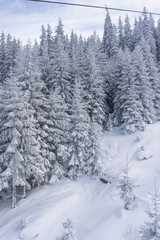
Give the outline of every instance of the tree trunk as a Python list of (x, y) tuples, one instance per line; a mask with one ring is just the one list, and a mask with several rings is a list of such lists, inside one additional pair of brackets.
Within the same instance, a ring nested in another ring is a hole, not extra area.
[(16, 187), (14, 183), (14, 182), (13, 180), (12, 189), (12, 209), (16, 207)]

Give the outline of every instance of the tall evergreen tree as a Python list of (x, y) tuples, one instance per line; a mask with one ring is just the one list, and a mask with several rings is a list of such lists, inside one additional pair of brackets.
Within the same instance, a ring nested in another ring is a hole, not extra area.
[(118, 47), (118, 43), (116, 35), (115, 28), (112, 23), (111, 20), (108, 10), (107, 11), (105, 21), (104, 28), (104, 32), (102, 42), (102, 51), (106, 54), (106, 58), (115, 57), (117, 55)]
[(50, 90), (55, 90), (59, 86), (61, 97), (66, 100), (64, 101), (68, 104), (71, 104), (72, 93), (71, 84), (70, 65), (69, 64), (69, 55), (68, 51), (65, 46), (65, 38), (63, 29), (63, 25), (61, 21), (61, 19), (59, 19), (59, 21), (58, 25), (56, 29), (56, 34), (54, 38), (54, 48), (52, 52), (53, 54), (50, 60), (50, 72), (49, 77), (47, 81), (47, 85)]
[(4, 82), (7, 76), (6, 75), (6, 67), (5, 63), (6, 59), (6, 47), (5, 36), (4, 32), (2, 32), (0, 38), (0, 82)]
[(100, 145), (99, 138), (101, 135), (101, 129), (100, 129), (98, 124), (95, 121), (94, 117), (92, 117), (90, 121), (89, 133), (88, 137), (88, 141), (87, 145), (88, 147), (86, 152), (87, 156), (86, 166), (85, 169), (85, 173), (87, 173), (89, 175), (96, 175), (100, 172), (101, 168), (101, 150)]
[(143, 35), (145, 39), (148, 43), (150, 45), (151, 51), (154, 56), (155, 60), (156, 58), (156, 41), (154, 37), (154, 32), (155, 30), (153, 25), (153, 21), (152, 17), (149, 18), (147, 13), (146, 12), (146, 8), (144, 8), (143, 13), (144, 11), (143, 16)]
[(66, 175), (66, 171), (68, 166), (69, 158), (70, 160), (69, 145), (69, 139), (70, 123), (70, 119), (68, 113), (67, 105), (65, 101), (61, 95), (61, 91), (60, 86), (53, 91), (52, 90), (49, 96), (49, 101), (50, 107), (49, 105), (48, 120), (47, 124), (48, 134), (48, 142), (50, 153), (50, 160), (52, 167), (51, 177), (52, 177), (51, 181), (54, 182), (58, 181), (60, 179)]
[(122, 22), (121, 18), (119, 18), (118, 31), (118, 47), (123, 49), (124, 51), (124, 35)]
[(80, 174), (85, 173), (86, 169), (86, 159), (87, 161), (86, 151), (88, 147), (88, 143), (87, 141), (88, 137), (89, 123), (89, 116), (85, 109), (82, 97), (80, 85), (78, 78), (75, 84), (74, 94), (72, 103), (71, 114), (71, 121), (70, 138), (69, 145), (70, 159), (68, 169), (69, 170), (68, 174), (69, 178), (76, 179)]
[(128, 47), (132, 52), (134, 47), (133, 40), (132, 31), (128, 15), (126, 15), (124, 27), (124, 43), (126, 47)]
[(41, 79), (46, 83), (47, 83), (49, 75), (50, 62), (49, 61), (49, 52), (48, 47), (47, 34), (46, 30), (42, 24), (41, 31), (40, 41), (39, 58), (39, 63), (41, 71)]
[(140, 44), (142, 51), (144, 59), (144, 62), (146, 69), (147, 70), (150, 82), (152, 91), (152, 100), (154, 103), (154, 107), (156, 112), (159, 111), (160, 94), (160, 83), (158, 70), (156, 62), (153, 54), (152, 54), (150, 45), (142, 38), (142, 41), (141, 39)]
[(149, 76), (148, 71), (145, 64), (145, 60), (143, 56), (143, 53), (141, 47), (137, 46), (134, 51), (133, 53), (134, 67), (136, 69), (134, 69), (137, 80), (138, 82), (139, 80), (140, 88), (140, 92), (139, 90), (140, 97), (141, 103), (142, 101), (143, 111), (143, 118), (146, 123), (152, 123), (155, 118), (154, 100), (153, 95), (153, 91)]
[(143, 36), (143, 32), (141, 27), (141, 23), (142, 19), (140, 17), (139, 22), (136, 18), (134, 24), (133, 32), (132, 36), (133, 34), (133, 46), (135, 50), (135, 46), (138, 45)]
[(24, 102), (24, 97), (17, 80), (11, 73), (9, 79), (8, 77), (4, 83), (4, 88), (1, 94), (2, 99), (1, 102), (1, 116), (3, 116), (3, 120), (2, 120), (0, 133), (1, 137), (0, 146), (0, 159), (2, 172), (1, 175), (1, 185), (9, 187), (11, 189), (12, 199), (12, 208), (16, 207), (16, 196), (17, 192), (16, 188), (19, 186), (23, 186), (27, 185), (25, 175), (24, 162), (24, 158), (21, 151), (22, 138), (23, 120), (24, 113), (25, 109)]
[(90, 117), (94, 119), (95, 122), (99, 124), (99, 125), (101, 128), (103, 124), (105, 119), (105, 113), (107, 112), (105, 104), (105, 96), (104, 87), (105, 85), (104, 80), (100, 72), (100, 69), (98, 63), (97, 64), (96, 54), (93, 48), (89, 46), (88, 49), (87, 53), (88, 61), (89, 65), (88, 66), (89, 73), (88, 86), (89, 86), (88, 91), (88, 112)]
[(160, 20), (159, 20), (157, 25), (156, 32), (156, 42), (157, 56), (157, 60), (159, 63), (160, 59)]
[(117, 122), (122, 125), (126, 132), (131, 133), (136, 131), (137, 130), (143, 130), (144, 128), (144, 123), (142, 115), (143, 109), (140, 98), (139, 93), (140, 84), (137, 80), (135, 73), (134, 64), (131, 53), (127, 48), (124, 53), (122, 51), (121, 54), (120, 60), (121, 62), (119, 66), (120, 67), (119, 71), (120, 75), (118, 75), (118, 83), (117, 81), (118, 86), (115, 99), (114, 100), (115, 105), (115, 109), (114, 113), (116, 121)]

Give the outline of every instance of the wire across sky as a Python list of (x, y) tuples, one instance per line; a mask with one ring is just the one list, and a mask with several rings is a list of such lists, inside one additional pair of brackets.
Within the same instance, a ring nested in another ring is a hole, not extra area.
[[(129, 12), (142, 14), (145, 12), (137, 10), (126, 9), (120, 8), (113, 8), (105, 6), (90, 5), (77, 3), (62, 2), (58, 1), (42, 0), (26, 0), (29, 1), (43, 3), (57, 4), (61, 5), (65, 5), (79, 7), (93, 8), (100, 9), (105, 9), (117, 11)], [(144, 13), (148, 14), (150, 14), (160, 16), (160, 13), (147, 12), (147, 11)]]

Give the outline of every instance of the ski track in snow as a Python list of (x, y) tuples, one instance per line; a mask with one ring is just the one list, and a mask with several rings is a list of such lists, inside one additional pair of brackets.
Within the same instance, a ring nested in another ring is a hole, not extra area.
[[(159, 161), (160, 151), (160, 143), (159, 139), (160, 131), (160, 123), (155, 124), (148, 126), (145, 132), (141, 132), (130, 135), (122, 135), (118, 132), (110, 133), (104, 133), (101, 144), (104, 151), (103, 158), (103, 169), (107, 171), (116, 178), (119, 178), (122, 169), (128, 162), (130, 170), (130, 174), (141, 187), (137, 190), (137, 194), (140, 198), (138, 207), (132, 211), (127, 211), (123, 209), (123, 203), (119, 198), (118, 193), (115, 187), (116, 183), (108, 184), (104, 184), (97, 178), (85, 177), (80, 177), (77, 181), (73, 181), (64, 179), (58, 185), (50, 185), (44, 186), (34, 189), (28, 193), (27, 199), (20, 200), (17, 207), (13, 209), (4, 204), (0, 206), (0, 240), (19, 240), (17, 239), (30, 240), (34, 239), (41, 240), (54, 240), (61, 235), (63, 229), (61, 224), (67, 217), (72, 218), (75, 223), (75, 228), (78, 240), (104, 240), (108, 239), (117, 240), (125, 240), (124, 234), (127, 228), (131, 224), (139, 226), (147, 219), (143, 208), (147, 201), (150, 192), (153, 192), (155, 179), (159, 184), (160, 180), (160, 165)], [(152, 157), (147, 160), (138, 161), (137, 158), (142, 146), (147, 153), (151, 153)], [(29, 222), (24, 229), (20, 229), (19, 222), (22, 217)], [(138, 135), (139, 141), (136, 140)]]

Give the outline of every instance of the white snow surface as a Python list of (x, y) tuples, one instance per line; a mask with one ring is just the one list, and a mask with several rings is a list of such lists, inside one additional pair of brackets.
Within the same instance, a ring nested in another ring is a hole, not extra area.
[[(124, 240), (126, 231), (130, 226), (139, 227), (148, 218), (144, 210), (146, 205), (149, 200), (149, 193), (154, 192), (155, 179), (158, 187), (160, 180), (160, 123), (156, 123), (148, 126), (144, 132), (140, 132), (129, 135), (123, 135), (119, 129), (116, 130), (112, 133), (105, 132), (101, 140), (101, 144), (103, 151), (103, 164), (102, 169), (116, 179), (110, 184), (105, 184), (100, 181), (98, 177), (94, 178), (83, 176), (75, 181), (64, 179), (58, 184), (52, 184), (36, 188), (29, 192), (27, 198), (20, 201), (15, 209), (11, 209), (9, 204), (0, 202), (0, 240), (16, 240), (20, 239), (29, 240), (33, 239), (42, 240), (54, 240), (61, 235), (63, 231), (62, 224), (67, 218), (71, 218), (75, 223), (76, 236), (78, 240), (104, 240), (108, 239), (115, 240)], [(140, 187), (135, 190), (135, 192), (139, 198), (138, 206), (136, 209), (128, 211), (123, 208), (123, 203), (120, 199), (116, 186), (116, 182), (127, 162), (130, 170), (129, 174)], [(143, 154), (139, 152), (145, 152), (144, 160), (138, 160), (136, 157)], [(142, 146), (146, 150), (142, 151)], [(147, 160), (146, 156), (149, 156)]]

